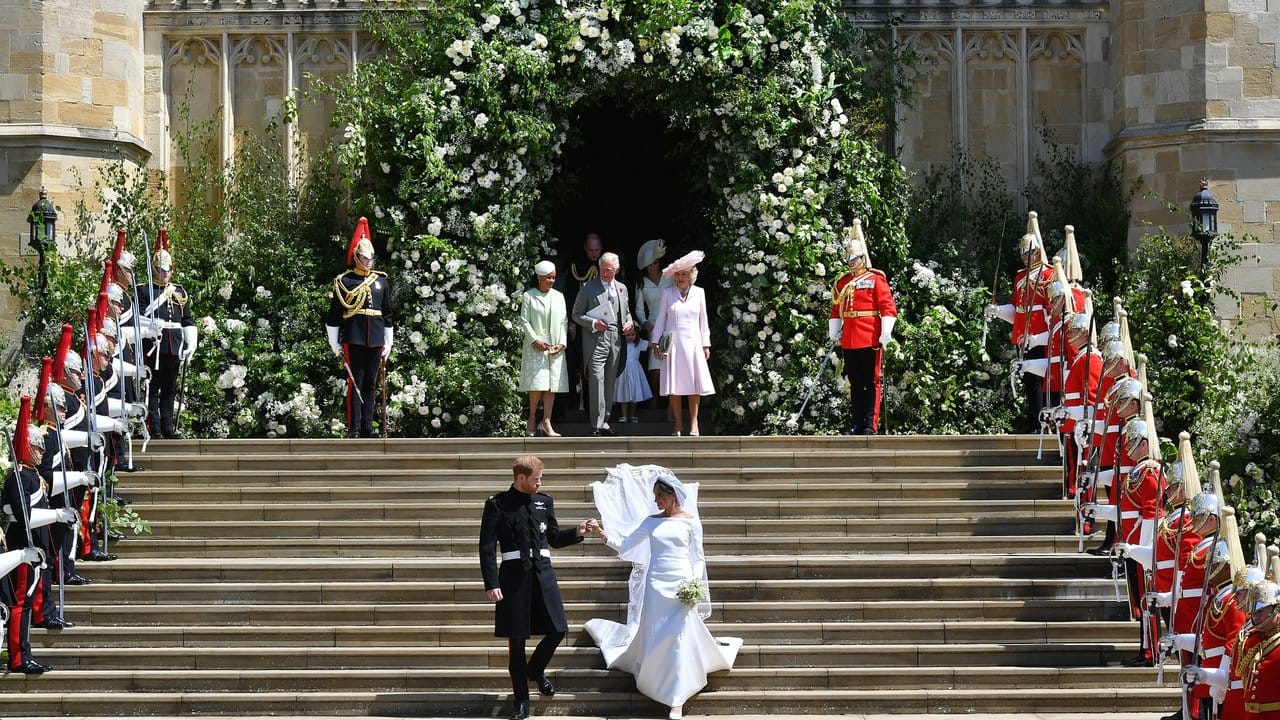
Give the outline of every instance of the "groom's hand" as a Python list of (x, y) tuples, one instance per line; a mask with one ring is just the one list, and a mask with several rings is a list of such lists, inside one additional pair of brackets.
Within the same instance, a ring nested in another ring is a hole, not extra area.
[(494, 588), (486, 591), (487, 596), (490, 601), (497, 602), (503, 600), (503, 594), (501, 588)]
[(583, 537), (593, 530), (596, 523), (594, 519), (589, 518), (584, 520), (577, 526), (576, 531), (577, 536)]

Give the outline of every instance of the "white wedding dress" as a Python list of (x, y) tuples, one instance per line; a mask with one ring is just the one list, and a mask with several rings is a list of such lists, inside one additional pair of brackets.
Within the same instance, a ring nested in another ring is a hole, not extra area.
[[(699, 578), (707, 585), (701, 526), (696, 514), (697, 484), (684, 485), (663, 467), (622, 465), (610, 470), (608, 480), (592, 485), (610, 545), (619, 551), (620, 558), (632, 561), (627, 625), (603, 619), (588, 620), (584, 627), (598, 645), (608, 667), (634, 674), (638, 691), (665, 706), (679, 706), (703, 688), (710, 672), (731, 669), (743, 641), (738, 638), (714, 638), (704, 623), (711, 610), (709, 596), (697, 606), (685, 606), (675, 595), (679, 585), (690, 578)], [(659, 478), (676, 488), (682, 509), (695, 517), (687, 518), (649, 516), (657, 510), (652, 494), (653, 482)]]

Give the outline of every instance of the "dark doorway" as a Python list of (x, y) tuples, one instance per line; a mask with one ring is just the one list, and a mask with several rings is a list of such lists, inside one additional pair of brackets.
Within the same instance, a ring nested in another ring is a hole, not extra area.
[[(639, 278), (635, 257), (642, 243), (658, 237), (666, 240), (668, 251), (664, 264), (695, 248), (710, 252), (711, 229), (706, 212), (716, 204), (706, 190), (704, 161), (691, 139), (669, 131), (664, 117), (647, 109), (621, 108), (619, 101), (606, 100), (593, 103), (583, 102), (575, 109), (560, 171), (547, 190), (551, 213), (551, 234), (559, 240), (557, 255), (564, 263), (581, 257), (584, 234), (595, 231), (602, 236), (604, 249), (620, 255), (622, 276), (632, 287)], [(710, 291), (707, 263), (702, 264), (699, 284)]]

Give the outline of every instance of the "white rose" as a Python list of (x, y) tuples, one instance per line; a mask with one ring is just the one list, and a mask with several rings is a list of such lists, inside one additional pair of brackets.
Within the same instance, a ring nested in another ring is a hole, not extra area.
[(475, 124), (477, 128), (482, 128), (487, 124), (489, 119), (485, 113), (481, 113), (476, 116), (475, 120)]

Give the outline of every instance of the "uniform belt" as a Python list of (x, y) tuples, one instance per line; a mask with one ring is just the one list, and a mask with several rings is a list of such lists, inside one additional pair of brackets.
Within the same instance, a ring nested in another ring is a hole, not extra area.
[(1268, 703), (1245, 703), (1245, 708), (1248, 713), (1258, 714), (1271, 712), (1280, 711), (1280, 702), (1272, 702)]
[(1199, 588), (1194, 588), (1190, 589), (1184, 589), (1180, 594), (1180, 598), (1197, 598), (1203, 596), (1203, 590)]
[(1174, 568), (1176, 564), (1176, 560), (1167, 560), (1165, 561), (1161, 561), (1156, 563), (1156, 569), (1162, 570)]
[(1081, 398), (1082, 394), (1080, 393), (1067, 393), (1063, 396), (1065, 400), (1077, 400)]
[(377, 309), (370, 309), (364, 308), (354, 310), (346, 317), (350, 317), (355, 315), (378, 316), (382, 316), (382, 311)]
[(1125, 511), (1120, 513), (1120, 517), (1123, 519), (1133, 519), (1137, 518), (1141, 515), (1140, 511), (1135, 510), (1133, 511)]
[(873, 310), (855, 310), (853, 311), (846, 311), (841, 313), (841, 318), (856, 318), (878, 316), (882, 315), (879, 311)]
[(1106, 426), (1106, 433), (1117, 433), (1121, 430), (1121, 426), (1117, 425), (1110, 425)]
[[(510, 551), (501, 553), (500, 558), (502, 561), (517, 560), (521, 559), (521, 551)], [(549, 559), (551, 554), (549, 549), (543, 548), (538, 551), (538, 554)]]
[(1203, 658), (1207, 659), (1222, 656), (1225, 652), (1225, 646), (1220, 646), (1204, 650), (1202, 653)]
[(1231, 690), (1243, 690), (1243, 680), (1238, 679), (1231, 681), (1229, 688)]

